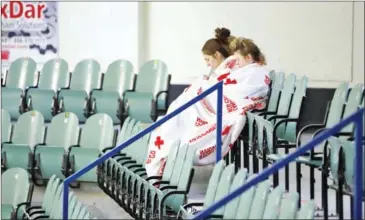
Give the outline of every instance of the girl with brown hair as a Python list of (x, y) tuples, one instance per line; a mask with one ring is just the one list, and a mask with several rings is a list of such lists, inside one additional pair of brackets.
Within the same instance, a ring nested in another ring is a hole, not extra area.
[[(229, 30), (224, 28), (215, 30), (219, 33), (220, 38), (209, 39), (202, 48), (203, 55), (208, 66), (212, 67), (213, 71), (211, 75), (198, 78), (192, 85), (171, 104), (168, 110), (168, 114), (198, 95), (218, 82), (223, 81), (222, 138), (222, 155), (228, 153), (245, 125), (246, 119), (246, 112), (253, 109), (261, 109), (265, 107), (270, 81), (268, 74), (269, 70), (264, 67), (266, 62), (264, 56), (254, 42), (248, 39), (231, 37)], [(172, 145), (176, 140), (180, 140), (180, 145), (188, 143), (191, 148), (196, 149), (194, 161), (194, 165), (204, 165), (213, 164), (216, 159), (216, 126), (217, 96), (215, 92), (198, 102), (153, 131), (150, 137), (149, 150), (146, 162), (146, 169), (148, 176), (162, 175), (168, 154)]]

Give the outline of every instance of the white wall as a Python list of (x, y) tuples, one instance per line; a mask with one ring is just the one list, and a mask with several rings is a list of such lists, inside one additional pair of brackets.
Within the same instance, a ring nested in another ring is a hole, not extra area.
[(233, 35), (249, 37), (255, 40), (265, 54), (270, 68), (288, 73), (292, 72), (310, 77), (310, 87), (334, 87), (341, 81), (364, 82), (364, 2), (205, 2), (59, 2), (60, 57), (69, 61), (71, 70), (77, 62), (86, 58), (94, 58), (100, 62), (104, 72), (109, 63), (117, 59), (127, 59), (131, 61), (137, 72), (139, 66), (144, 62), (151, 59), (162, 59), (167, 63), (174, 84), (188, 84), (197, 76), (208, 71), (201, 54), (201, 48), (205, 41), (213, 36), (215, 27), (229, 27)]
[(145, 45), (147, 54), (146, 59), (153, 59), (158, 58), (166, 61), (173, 76), (172, 79), (173, 83), (189, 83), (194, 77), (207, 71), (200, 52), (203, 44), (207, 39), (213, 37), (213, 32), (216, 27), (224, 26), (230, 28), (233, 35), (249, 37), (255, 40), (267, 57), (269, 67), (279, 71), (294, 72), (300, 75), (307, 75), (310, 79), (310, 86), (321, 87), (334, 87), (342, 80), (358, 82), (363, 82), (364, 61), (364, 27), (363, 20), (364, 14), (363, 3), (356, 3), (355, 14), (352, 2), (240, 2), (202, 2), (198, 3), (184, 2), (146, 2), (148, 28)]
[(104, 72), (108, 64), (117, 59), (126, 59), (131, 61), (134, 66), (138, 66), (138, 39), (139, 33), (138, 2), (60, 2), (59, 5), (60, 56), (68, 61), (72, 70), (77, 62), (83, 59), (90, 58), (96, 59), (101, 65)]

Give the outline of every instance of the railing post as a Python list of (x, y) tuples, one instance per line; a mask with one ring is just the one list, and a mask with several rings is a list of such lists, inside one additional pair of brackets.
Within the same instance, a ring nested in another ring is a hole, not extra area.
[(66, 178), (63, 183), (64, 184), (63, 197), (63, 219), (66, 220), (68, 219), (68, 199), (69, 191), (68, 193), (69, 189), (69, 184), (67, 180), (67, 178)]
[(353, 210), (354, 216), (352, 216), (352, 219), (362, 219), (362, 205), (363, 189), (363, 171), (364, 173), (363, 166), (364, 166), (363, 159), (363, 154), (364, 152), (362, 144), (363, 132), (363, 123), (364, 109), (362, 109), (362, 114), (358, 115), (354, 122), (355, 124), (355, 148), (356, 146), (355, 153), (354, 167), (355, 173), (355, 180), (354, 195)]
[(217, 127), (216, 134), (217, 132), (216, 143), (216, 162), (218, 163), (222, 158), (222, 118), (223, 92), (223, 84), (219, 84), (217, 90), (217, 117), (216, 119), (217, 123)]

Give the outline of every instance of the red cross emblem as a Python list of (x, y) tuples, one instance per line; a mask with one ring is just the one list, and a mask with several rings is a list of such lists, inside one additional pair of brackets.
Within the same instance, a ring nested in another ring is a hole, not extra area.
[(161, 138), (160, 136), (157, 136), (155, 143), (154, 141), (155, 146), (159, 149), (161, 149), (161, 147), (164, 143), (164, 142)]

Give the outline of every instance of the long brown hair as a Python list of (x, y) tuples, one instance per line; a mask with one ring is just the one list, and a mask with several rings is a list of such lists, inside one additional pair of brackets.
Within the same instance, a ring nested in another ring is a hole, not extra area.
[(251, 55), (253, 60), (258, 63), (263, 64), (261, 65), (266, 65), (266, 59), (264, 55), (261, 51), (259, 47), (253, 42), (253, 40), (241, 37), (240, 38), (236, 38), (232, 40), (229, 46), (231, 51), (234, 52), (239, 51), (242, 56), (244, 56)]

